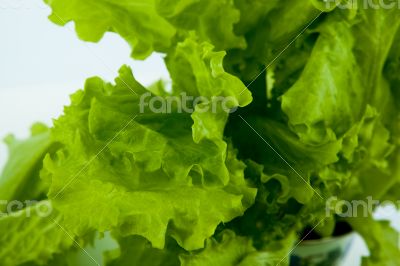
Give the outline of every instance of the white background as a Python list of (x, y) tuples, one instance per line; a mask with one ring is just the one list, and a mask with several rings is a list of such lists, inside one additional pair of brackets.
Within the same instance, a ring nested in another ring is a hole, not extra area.
[[(135, 77), (141, 82), (146, 85), (160, 78), (169, 78), (160, 55), (155, 55), (143, 62), (130, 59), (130, 48), (121, 38), (112, 33), (106, 34), (102, 41), (97, 44), (83, 42), (78, 39), (71, 23), (66, 27), (60, 27), (50, 22), (47, 18), (51, 10), (39, 0), (0, 0), (0, 139), (9, 133), (13, 133), (19, 137), (27, 137), (32, 122), (41, 121), (51, 125), (51, 119), (59, 116), (62, 112), (63, 106), (69, 103), (69, 95), (83, 86), (85, 79), (92, 76), (99, 76), (108, 81), (112, 81), (117, 75), (118, 69), (125, 63), (132, 67)], [(0, 168), (4, 163), (7, 155), (5, 146), (2, 142), (0, 146)]]
[[(126, 63), (132, 67), (135, 77), (141, 82), (146, 85), (160, 78), (168, 78), (168, 74), (164, 66), (160, 55), (154, 55), (144, 62), (134, 61), (130, 58), (130, 48), (122, 39), (111, 33), (106, 34), (102, 41), (98, 44), (86, 43), (78, 40), (71, 24), (66, 27), (60, 27), (53, 24), (46, 18), (51, 11), (39, 0), (0, 0), (0, 137), (2, 138), (9, 133), (13, 133), (18, 137), (24, 137), (28, 135), (30, 125), (36, 121), (41, 121), (51, 125), (51, 120), (59, 116), (62, 112), (63, 105), (68, 104), (69, 100), (68, 95), (82, 87), (86, 78), (97, 75), (109, 81), (114, 79), (120, 66)], [(366, 252), (360, 239), (356, 239), (356, 244), (346, 265), (353, 266), (358, 265), (359, 254)], [(1, 143), (0, 148), (0, 168), (5, 163), (7, 155), (5, 144)]]

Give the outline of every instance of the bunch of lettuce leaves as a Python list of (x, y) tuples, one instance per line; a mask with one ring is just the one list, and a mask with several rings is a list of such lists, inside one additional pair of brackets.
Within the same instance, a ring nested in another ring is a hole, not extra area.
[[(129, 67), (122, 66), (113, 84), (96, 77), (88, 79), (84, 87), (71, 96), (71, 102), (51, 128), (35, 123), (30, 139), (18, 140), (11, 136), (5, 138), (11, 154), (0, 178), (1, 203), (18, 202), (27, 204), (0, 205), (0, 265), (95, 265), (120, 266), (195, 265), (250, 266), (288, 265), (291, 250), (299, 241), (303, 229), (314, 228), (321, 236), (330, 237), (338, 221), (345, 221), (363, 236), (370, 249), (371, 256), (363, 259), (363, 265), (397, 265), (400, 252), (397, 246), (397, 232), (385, 221), (374, 221), (372, 212), (345, 217), (335, 204), (330, 211), (327, 202), (334, 197), (339, 200), (398, 200), (400, 193), (400, 9), (383, 9), (363, 8), (362, 1), (353, 1), (351, 8), (341, 8), (316, 0), (250, 0), (44, 0), (52, 9), (51, 20), (62, 26), (73, 20), (78, 35), (82, 40), (98, 42), (107, 31), (118, 34), (131, 45), (133, 59), (144, 59), (155, 52), (162, 53), (172, 81), (172, 89), (160, 81), (147, 88), (137, 82)], [(161, 100), (178, 99), (166, 111), (158, 112), (143, 103), (144, 97)], [(179, 97), (182, 93), (204, 99), (191, 106), (192, 112), (181, 111)], [(224, 106), (220, 98), (230, 98), (229, 104)]]

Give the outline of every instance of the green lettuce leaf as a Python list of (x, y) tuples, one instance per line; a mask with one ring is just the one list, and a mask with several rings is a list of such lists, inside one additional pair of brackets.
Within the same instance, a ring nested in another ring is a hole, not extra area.
[[(255, 28), (260, 21), (264, 19), (269, 12), (278, 6), (279, 2), (278, 0), (267, 1), (259, 0), (234, 0), (235, 4), (240, 11), (242, 15), (239, 22), (235, 26), (235, 31), (241, 34), (245, 34), (250, 30)], [(244, 14), (252, 14), (250, 16)]]
[[(48, 128), (44, 125), (39, 123), (32, 126), (31, 131), (31, 137), (25, 140), (18, 140), (10, 134), (5, 140), (9, 150), (9, 158), (1, 175), (0, 180), (0, 190), (1, 200), (9, 202), (15, 200), (23, 201), (28, 200), (40, 200), (46, 193), (48, 188), (39, 178), (39, 172), (42, 166), (42, 161), (46, 153), (51, 151), (53, 144), (50, 138), (50, 133)], [(0, 211), (4, 211), (5, 206), (1, 205), (0, 207)]]
[(385, 64), (384, 73), (385, 77), (390, 81), (390, 85), (397, 107), (398, 111), (400, 108), (400, 78), (398, 74), (398, 70), (400, 67), (400, 51), (399, 47), (400, 39), (400, 30), (399, 30), (396, 35), (394, 40), (390, 51), (389, 56)]
[[(288, 250), (283, 247), (277, 250), (267, 250), (259, 251), (253, 247), (251, 239), (246, 237), (238, 236), (232, 231), (228, 230), (225, 230), (215, 237), (207, 241), (205, 249), (198, 253), (187, 255), (181, 255), (181, 265), (184, 266), (219, 265), (234, 266), (270, 266), (279, 264), (284, 265), (288, 265), (287, 252)], [(292, 245), (290, 237), (286, 242), (288, 249)]]
[(180, 30), (192, 31), (193, 30), (197, 32), (202, 41), (209, 41), (215, 45), (218, 50), (224, 50), (234, 48), (246, 48), (246, 40), (241, 36), (237, 36), (234, 31), (234, 25), (240, 20), (240, 12), (236, 8), (233, 0), (221, 0), (217, 1), (211, 0), (157, 0), (157, 9), (159, 13), (173, 25)]
[(370, 252), (370, 257), (363, 258), (362, 265), (365, 266), (393, 266), (398, 265), (398, 258), (400, 257), (399, 238), (399, 234), (396, 230), (391, 227), (389, 221), (374, 221), (371, 217), (367, 217), (363, 218), (361, 213), (360, 217), (348, 219), (348, 221), (357, 232), (363, 237), (366, 242)]
[(189, 31), (195, 30), (203, 41), (210, 41), (220, 50), (232, 48), (246, 48), (246, 40), (241, 36), (237, 36), (234, 32), (234, 26), (239, 20), (240, 14), (234, 5), (233, 0), (215, 1), (210, 0), (204, 1), (194, 0), (172, 1), (168, 0), (124, 1), (90, 1), (76, 0), (72, 1), (58, 0), (44, 0), (52, 8), (51, 21), (62, 26), (71, 21), (75, 22), (77, 34), (82, 39), (86, 41), (98, 42), (103, 36), (108, 31), (117, 33), (132, 46), (132, 56), (137, 59), (144, 59), (154, 51), (165, 52), (177, 41), (188, 35)]
[(119, 237), (118, 240), (120, 247), (119, 249), (108, 252), (105, 255), (106, 261), (105, 266), (131, 266), (135, 265), (150, 266), (180, 266), (178, 254), (185, 251), (180, 248), (174, 240), (168, 238), (165, 248), (161, 250), (162, 249), (153, 248), (150, 242), (141, 237), (135, 236), (131, 236), (123, 238)]
[(5, 266), (13, 266), (22, 264), (28, 262), (33, 262), (41, 265), (54, 256), (54, 254), (64, 251), (72, 246), (74, 242), (68, 235), (59, 225), (61, 222), (61, 216), (55, 212), (51, 212), (52, 208), (50, 201), (43, 201), (19, 211), (0, 218), (0, 247), (0, 256), (1, 264)]
[(103, 36), (106, 31), (116, 32), (132, 46), (132, 56), (137, 59), (143, 59), (150, 55), (153, 51), (165, 52), (170, 46), (173, 38), (176, 32), (175, 28), (156, 12), (155, 0), (130, 0), (116, 1), (72, 0), (44, 0), (52, 8), (51, 21), (60, 25), (64, 25), (70, 21), (74, 21), (78, 35), (82, 40), (94, 42), (98, 42)]
[[(304, 143), (326, 143), (337, 139), (350, 129), (352, 125), (360, 120), (368, 104), (375, 107), (379, 112), (383, 112), (393, 104), (390, 90), (382, 75), (383, 67), (395, 34), (400, 24), (393, 20), (399, 10), (393, 9), (388, 11), (368, 9), (362, 11), (353, 19), (346, 19), (345, 12), (338, 11), (327, 19), (318, 29), (319, 37), (314, 47), (310, 58), (299, 79), (282, 97), (282, 109), (287, 115), (292, 128)], [(372, 28), (367, 33), (364, 28)]]
[(227, 61), (228, 61), (227, 67), (231, 73), (234, 73), (248, 83), (253, 83), (254, 79), (272, 65), (276, 60), (280, 58), (293, 43), (307, 28), (314, 28), (324, 17), (322, 12), (320, 6), (316, 5), (314, 0), (310, 1), (292, 0), (274, 1), (263, 1), (235, 0), (235, 3), (238, 7), (241, 13), (241, 19), (235, 27), (238, 34), (244, 34), (247, 44), (246, 50), (232, 49), (228, 51)]
[(179, 247), (175, 241), (169, 239), (164, 249), (155, 249), (145, 238), (134, 236), (123, 238), (119, 237), (120, 248), (111, 252), (106, 252), (106, 266), (142, 265), (147, 266), (158, 266), (162, 265), (175, 266), (219, 265), (230, 266), (274, 266), (278, 263), (284, 265), (288, 265), (288, 251), (292, 244), (293, 238), (289, 237), (274, 248), (272, 246), (268, 249), (260, 251), (253, 247), (252, 242), (250, 238), (236, 235), (232, 230), (224, 230), (206, 241), (205, 248), (190, 253)]
[[(0, 264), (29, 266), (48, 265), (90, 265), (89, 257), (81, 260), (85, 252), (72, 246), (73, 240), (80, 241), (98, 257), (105, 250), (106, 265), (188, 266), (205, 265), (243, 266), (289, 264), (289, 251), (303, 231), (310, 227), (322, 236), (332, 236), (340, 209), (327, 206), (326, 200), (336, 196), (338, 200), (387, 199), (397, 201), (400, 190), (400, 88), (399, 71), (400, 9), (364, 8), (364, 1), (351, 1), (354, 5), (351, 9), (336, 6), (349, 1), (294, 0), (174, 0), (99, 0), (44, 0), (52, 9), (51, 20), (60, 26), (73, 21), (80, 39), (98, 42), (107, 31), (117, 33), (131, 45), (133, 58), (144, 59), (154, 52), (163, 52), (173, 85), (171, 91), (162, 80), (146, 88), (137, 82), (128, 67), (122, 67), (114, 85), (95, 77), (88, 79), (84, 88), (72, 95), (70, 104), (51, 129), (36, 125), (29, 140), (21, 141), (7, 137), (11, 157), (0, 179), (1, 200), (40, 200), (56, 208), (49, 218), (26, 215), (39, 209), (39, 204), (0, 215)], [(378, 222), (358, 212), (357, 217), (345, 219), (366, 240), (372, 255), (363, 261), (364, 265), (398, 265), (397, 233), (385, 222)], [(112, 234), (119, 243), (119, 250), (105, 249), (94, 240), (96, 233)], [(368, 5), (383, 3), (373, 0)], [(330, 207), (333, 215), (326, 217)]]
[(197, 143), (204, 139), (212, 139), (216, 142), (222, 140), (225, 126), (230, 113), (235, 111), (239, 107), (243, 107), (249, 105), (252, 101), (252, 95), (241, 80), (225, 71), (223, 65), (224, 58), (226, 53), (224, 51), (214, 52), (214, 46), (207, 42), (200, 42), (197, 37), (193, 35), (188, 38), (184, 41), (178, 44), (174, 52), (166, 57), (166, 63), (173, 81), (173, 93), (175, 96), (190, 97), (194, 98), (199, 103), (195, 106), (188, 106), (194, 110), (192, 117), (194, 123), (193, 128), (193, 139)]
[(238, 106), (242, 107), (251, 103), (252, 99), (250, 91), (245, 86), (240, 79), (228, 73), (224, 69), (224, 58), (227, 52), (221, 51), (214, 51), (214, 45), (207, 42), (201, 42), (194, 34), (178, 44), (175, 50), (166, 57), (166, 64), (170, 73), (173, 83), (173, 90), (174, 94), (185, 92), (190, 96), (200, 96), (208, 98), (209, 102), (213, 97), (230, 97), (226, 107), (232, 108)]
[(353, 123), (359, 119), (361, 108), (363, 101), (363, 88), (360, 82), (360, 74), (355, 57), (352, 51), (354, 43), (354, 38), (350, 31), (348, 22), (344, 21), (333, 21), (321, 26), (321, 32), (317, 42), (314, 47), (310, 58), (302, 74), (299, 79), (282, 97), (282, 110), (287, 114), (290, 124), (303, 142), (319, 144), (336, 141), (336, 137), (341, 135), (348, 130)]
[(102, 232), (108, 230), (119, 230), (122, 235), (139, 235), (145, 237), (157, 248), (163, 248), (166, 235), (171, 236), (186, 250), (202, 248), (206, 238), (212, 236), (218, 224), (229, 221), (242, 214), (251, 204), (255, 196), (255, 189), (249, 188), (244, 180), (243, 169), (241, 173), (231, 173), (226, 164), (231, 150), (225, 145), (205, 139), (197, 143), (193, 141), (191, 129), (193, 122), (189, 114), (174, 112), (157, 114), (148, 110), (141, 113), (141, 96), (148, 91), (135, 81), (129, 68), (123, 66), (114, 86), (97, 78), (88, 79), (84, 90), (73, 95), (71, 105), (64, 110), (65, 114), (56, 121), (52, 136), (64, 145), (64, 149), (60, 150), (55, 156), (46, 156), (43, 177), (51, 182), (49, 197), (57, 210), (63, 214), (66, 226), (78, 235), (95, 230)]
[[(244, 117), (245, 121), (240, 118), (232, 119), (228, 126), (232, 135), (234, 145), (240, 150), (240, 159), (249, 159), (263, 166), (265, 173), (269, 178), (273, 177), (281, 181), (286, 180), (282, 183), (283, 189), (288, 189), (291, 191), (281, 200), (285, 201), (292, 197), (297, 201), (304, 204), (309, 203), (311, 199), (320, 198), (323, 188), (319, 186), (321, 180), (313, 178), (319, 170), (339, 160), (338, 154), (342, 147), (341, 141), (318, 145), (303, 143), (299, 139), (285, 124), (261, 117), (257, 117), (253, 115), (252, 117)], [(242, 138), (250, 133), (251, 138)], [(269, 181), (265, 178), (265, 182)]]

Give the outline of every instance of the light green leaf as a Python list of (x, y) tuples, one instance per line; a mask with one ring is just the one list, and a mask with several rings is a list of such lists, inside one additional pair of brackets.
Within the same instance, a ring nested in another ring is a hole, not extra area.
[(242, 173), (231, 173), (227, 166), (227, 153), (232, 152), (222, 140), (216, 142), (205, 139), (196, 144), (192, 138), (192, 120), (190, 115), (175, 112), (162, 114), (153, 113), (149, 108), (140, 113), (140, 97), (146, 90), (134, 80), (128, 67), (122, 67), (115, 85), (105, 83), (96, 77), (87, 81), (84, 91), (80, 91), (73, 95), (71, 105), (65, 109), (65, 114), (55, 122), (54, 137), (64, 145), (64, 149), (59, 151), (56, 156), (46, 158), (43, 176), (46, 180), (51, 180), (49, 196), (55, 207), (64, 215), (67, 228), (80, 235), (91, 230), (119, 230), (122, 235), (141, 235), (150, 241), (155, 248), (164, 248), (166, 235), (172, 236), (182, 247), (188, 250), (203, 248), (205, 238), (212, 236), (218, 224), (229, 221), (242, 214), (250, 205), (255, 196), (255, 190), (248, 187)]
[(64, 25), (71, 21), (75, 22), (77, 34), (82, 40), (94, 42), (98, 42), (103, 36), (106, 31), (110, 31), (115, 32), (125, 39), (132, 47), (132, 57), (139, 59), (144, 59), (154, 51), (164, 52), (169, 48), (172, 43), (172, 39), (176, 32), (175, 28), (156, 12), (155, 0), (118, 0), (107, 1), (85, 0), (44, 0), (52, 9), (52, 14), (50, 18), (55, 24)]
[(228, 108), (238, 107), (242, 107), (251, 103), (252, 99), (250, 91), (246, 87), (241, 80), (225, 71), (223, 65), (223, 61), (226, 53), (223, 51), (214, 51), (214, 46), (207, 42), (200, 42), (196, 37), (192, 35), (182, 42), (178, 44), (174, 52), (167, 56), (166, 63), (173, 81), (173, 88), (174, 94), (178, 94), (184, 92), (191, 96), (201, 96), (207, 98), (209, 102), (214, 98), (223, 96)]
[(47, 201), (42, 201), (33, 206), (28, 207), (22, 210), (0, 218), (0, 247), (0, 260), (2, 265), (7, 266), (12, 266), (19, 265), (26, 262), (34, 262), (39, 264), (43, 264), (48, 260), (52, 258), (54, 254), (64, 251), (73, 245), (73, 241), (63, 229), (59, 225), (61, 222), (61, 216), (55, 212), (51, 213), (52, 209), (51, 204)]
[(119, 250), (115, 250), (105, 253), (106, 261), (105, 266), (180, 266), (179, 258), (178, 256), (179, 252), (185, 252), (171, 239), (169, 239), (164, 249), (153, 248), (147, 240), (141, 237), (135, 236), (129, 236), (131, 237), (118, 238), (120, 246)]
[[(0, 190), (1, 200), (8, 201), (18, 200), (20, 201), (40, 199), (47, 191), (47, 186), (40, 181), (39, 176), (39, 172), (42, 166), (42, 161), (46, 153), (49, 152), (53, 144), (50, 138), (50, 133), (47, 127), (42, 124), (34, 124), (31, 129), (31, 137), (25, 140), (17, 140), (14, 136), (10, 135), (5, 139), (9, 149), (9, 158), (1, 175), (0, 180)], [(2, 204), (0, 207), (0, 211), (4, 211)]]
[(394, 229), (390, 225), (388, 221), (374, 221), (371, 217), (367, 217), (363, 218), (361, 213), (360, 217), (348, 219), (354, 230), (356, 230), (363, 237), (366, 242), (371, 254), (369, 258), (364, 258), (362, 262), (363, 266), (394, 266), (398, 265), (398, 259), (400, 256), (400, 249), (398, 245), (399, 233)]
[[(200, 252), (188, 255), (180, 255), (182, 266), (197, 266), (208, 265), (217, 266), (221, 265), (228, 266), (274, 266), (278, 264), (284, 265), (288, 265), (287, 257), (285, 253), (287, 250), (283, 248), (278, 250), (270, 250), (258, 251), (253, 247), (252, 242), (249, 238), (236, 235), (233, 231), (225, 230), (213, 239), (209, 239), (206, 244), (206, 248)], [(291, 242), (287, 240), (288, 246), (290, 246)]]

